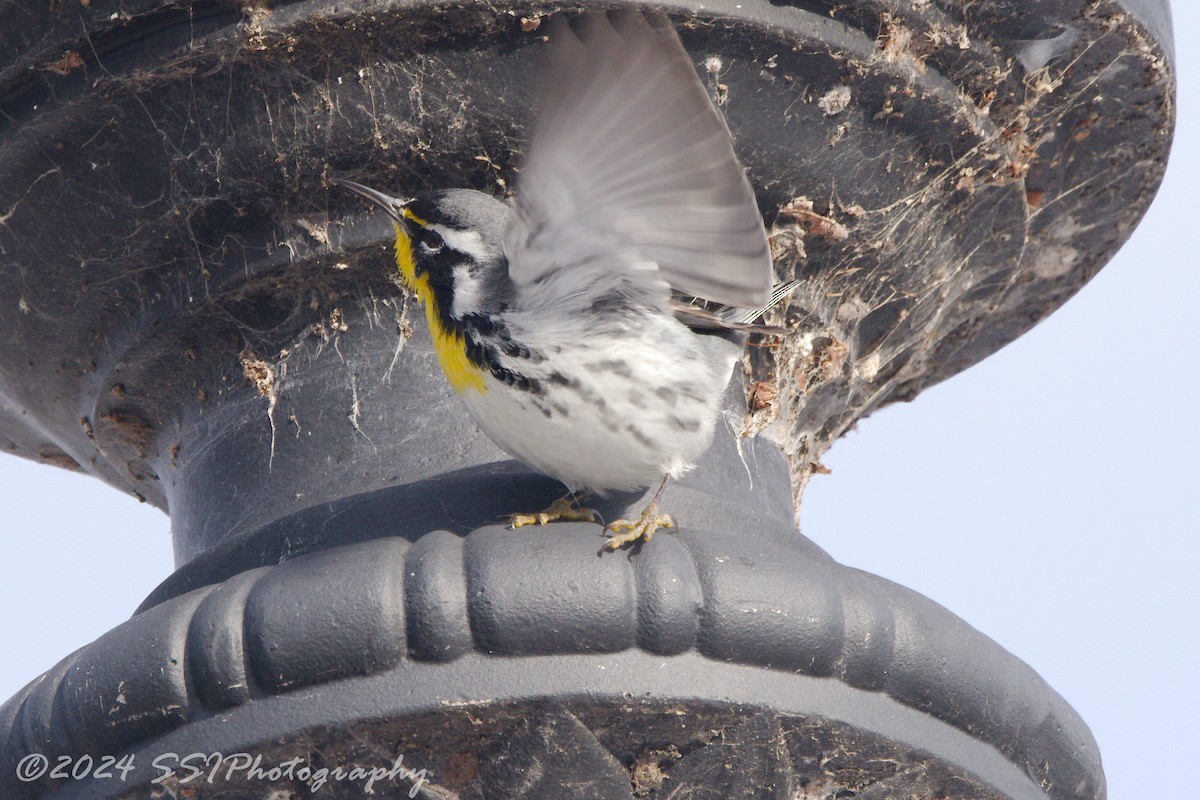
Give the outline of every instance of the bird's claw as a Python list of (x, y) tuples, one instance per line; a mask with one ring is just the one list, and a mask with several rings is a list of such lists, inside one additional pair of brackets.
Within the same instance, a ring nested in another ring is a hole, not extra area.
[(545, 525), (551, 522), (560, 521), (572, 521), (597, 522), (598, 514), (593, 509), (577, 507), (573, 496), (569, 495), (558, 500), (542, 511), (534, 513), (523, 513), (514, 514), (509, 517), (509, 524), (513, 529), (529, 525)]
[(672, 515), (659, 513), (656, 505), (650, 504), (636, 520), (618, 519), (606, 526), (605, 531), (610, 537), (603, 548), (613, 552), (627, 544), (643, 541), (648, 543), (659, 528), (674, 528), (678, 526)]

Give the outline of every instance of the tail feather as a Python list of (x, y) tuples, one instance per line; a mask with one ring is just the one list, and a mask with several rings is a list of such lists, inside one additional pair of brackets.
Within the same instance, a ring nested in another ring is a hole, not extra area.
[(672, 308), (677, 319), (692, 329), (702, 332), (711, 332), (723, 330), (768, 335), (784, 335), (790, 331), (786, 327), (757, 324), (756, 321), (787, 298), (800, 284), (801, 280), (793, 280), (774, 286), (766, 305), (754, 308), (720, 307), (714, 308), (678, 300), (672, 301)]

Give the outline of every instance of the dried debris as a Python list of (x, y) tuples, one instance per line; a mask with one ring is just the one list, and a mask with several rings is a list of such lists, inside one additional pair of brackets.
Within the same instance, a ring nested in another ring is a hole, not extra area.
[(62, 58), (44, 65), (43, 70), (62, 76), (67, 75), (77, 68), (84, 66), (85, 62), (79, 52), (74, 50), (70, 50), (65, 53)]
[(933, 43), (927, 40), (923, 41), (915, 36), (913, 30), (897, 17), (889, 13), (885, 13), (880, 16), (882, 28), (877, 45), (877, 51), (879, 58), (888, 63), (909, 68), (919, 74), (924, 74), (926, 70), (925, 61), (930, 54), (924, 48)]
[(806, 197), (796, 197), (780, 208), (778, 215), (780, 219), (796, 223), (809, 235), (838, 242), (845, 241), (849, 236), (849, 230), (846, 226), (830, 217), (817, 213), (814, 209), (814, 204), (812, 200)]
[(681, 756), (679, 749), (673, 744), (663, 748), (648, 748), (637, 756), (630, 768), (630, 776), (634, 795), (638, 797), (644, 797), (661, 788), (668, 778), (668, 774), (662, 767), (678, 760)]
[(240, 352), (239, 359), (243, 370), (243, 374), (247, 382), (255, 387), (262, 397), (270, 398), (274, 396), (275, 388), (275, 371), (268, 363), (247, 347)]
[(239, 359), (246, 382), (255, 387), (260, 395), (268, 400), (267, 416), (271, 429), (271, 442), (268, 469), (273, 465), (277, 430), (274, 418), (274, 412), (278, 399), (276, 370), (247, 346), (239, 353)]
[(773, 260), (778, 264), (795, 264), (807, 258), (806, 239), (811, 237), (841, 242), (849, 238), (849, 228), (831, 217), (815, 212), (812, 199), (801, 196), (793, 199), (780, 208), (776, 222), (769, 232), (769, 239)]
[(751, 383), (749, 391), (749, 403), (751, 412), (756, 413), (774, 408), (779, 397), (780, 391), (777, 385), (767, 381), (759, 380)]

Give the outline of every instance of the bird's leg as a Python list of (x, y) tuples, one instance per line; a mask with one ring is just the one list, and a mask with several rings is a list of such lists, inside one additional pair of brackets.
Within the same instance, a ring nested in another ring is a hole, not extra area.
[(543, 525), (556, 521), (577, 521), (596, 522), (598, 515), (594, 510), (577, 505), (591, 495), (589, 490), (582, 490), (578, 492), (570, 492), (557, 500), (544, 510), (536, 513), (513, 514), (509, 518), (510, 526), (515, 529), (523, 526), (536, 524)]
[(669, 473), (664, 478), (651, 501), (636, 520), (620, 519), (609, 524), (605, 530), (611, 537), (605, 544), (606, 549), (615, 550), (626, 544), (643, 540), (648, 543), (656, 531), (662, 527), (678, 527), (672, 515), (659, 513), (659, 503), (670, 478)]

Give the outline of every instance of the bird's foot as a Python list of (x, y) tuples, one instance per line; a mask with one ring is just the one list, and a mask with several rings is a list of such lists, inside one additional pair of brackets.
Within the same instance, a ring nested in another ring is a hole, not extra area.
[(542, 511), (534, 513), (522, 513), (514, 514), (509, 517), (510, 527), (514, 529), (529, 525), (545, 525), (551, 522), (560, 521), (573, 521), (596, 522), (598, 518), (597, 512), (588, 508), (580, 507), (576, 504), (585, 496), (578, 496), (573, 493), (559, 499)]
[(624, 519), (615, 520), (604, 529), (611, 536), (604, 546), (606, 550), (614, 551), (627, 544), (639, 541), (649, 542), (656, 531), (660, 528), (671, 528), (678, 527), (674, 517), (668, 514), (659, 513), (657, 502), (651, 502), (636, 520)]

